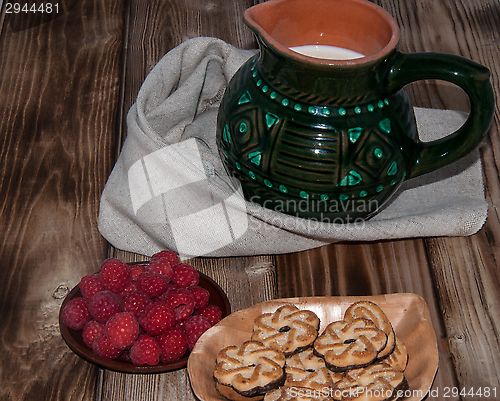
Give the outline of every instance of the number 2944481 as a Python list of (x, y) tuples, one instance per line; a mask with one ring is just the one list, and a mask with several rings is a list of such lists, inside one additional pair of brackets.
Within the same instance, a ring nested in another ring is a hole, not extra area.
[(15, 3), (7, 2), (5, 6), (5, 10), (6, 14), (17, 14), (26, 13), (24, 14), (33, 13), (43, 13), (52, 14), (52, 13), (59, 14), (59, 3), (42, 3), (38, 4), (22, 3)]

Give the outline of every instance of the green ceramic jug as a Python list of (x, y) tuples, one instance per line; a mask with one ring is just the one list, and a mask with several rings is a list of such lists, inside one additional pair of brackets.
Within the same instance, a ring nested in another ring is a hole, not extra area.
[[(391, 198), (403, 181), (440, 168), (466, 155), (476, 148), (490, 127), (494, 111), (494, 96), (488, 68), (465, 58), (439, 53), (420, 53), (406, 54), (398, 51), (399, 29), (391, 15), (380, 7), (366, 0), (271, 0), (249, 8), (244, 15), (245, 22), (255, 32), (260, 51), (239, 69), (228, 85), (219, 109), (217, 139), (221, 156), (228, 171), (240, 181), (246, 198), (265, 207), (285, 213), (327, 222), (351, 222), (370, 218)], [(440, 140), (425, 143), (419, 140), (412, 107), (403, 88), (408, 83), (424, 79), (434, 79), (448, 81), (461, 87), (470, 99), (470, 111), (467, 121), (461, 128)], [(341, 49), (353, 50), (359, 58), (338, 59)], [(302, 53), (304, 49), (331, 50), (331, 54)]]

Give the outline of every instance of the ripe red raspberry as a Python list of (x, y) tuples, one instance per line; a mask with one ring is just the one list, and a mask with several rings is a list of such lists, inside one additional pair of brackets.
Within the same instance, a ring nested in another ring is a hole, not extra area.
[(105, 323), (110, 317), (117, 313), (121, 311), (122, 302), (118, 295), (110, 291), (106, 290), (98, 293), (93, 296), (90, 300), (88, 306), (89, 311), (92, 317), (97, 321), (101, 323)]
[(163, 301), (163, 303), (166, 299), (166, 298), (170, 292), (178, 289), (178, 288), (175, 284), (169, 283), (166, 288), (165, 292), (156, 298), (155, 301)]
[(189, 351), (193, 349), (195, 344), (201, 335), (212, 326), (210, 322), (207, 317), (196, 315), (188, 318), (184, 323), (184, 327), (186, 334)]
[(188, 290), (180, 288), (169, 292), (165, 298), (165, 303), (169, 306), (174, 309), (176, 320), (177, 323), (185, 320), (194, 313), (195, 300), (192, 294)]
[(100, 276), (103, 287), (113, 292), (118, 293), (128, 286), (131, 280), (131, 276), (129, 266), (117, 259), (113, 258), (109, 258), (102, 263), (100, 267)]
[(173, 276), (173, 268), (170, 262), (165, 258), (157, 258), (150, 261), (146, 267), (146, 271), (155, 274), (159, 274), (163, 276), (167, 279), (167, 283), (171, 281)]
[(131, 347), (138, 337), (139, 333), (139, 324), (133, 314), (129, 312), (120, 312), (111, 317), (105, 324), (105, 333), (112, 345), (121, 350)]
[(83, 341), (87, 346), (91, 347), (96, 339), (104, 334), (104, 324), (98, 322), (94, 320), (90, 320), (83, 329), (82, 333), (82, 337)]
[(129, 312), (133, 313), (136, 318), (139, 318), (144, 311), (147, 306), (152, 303), (151, 298), (146, 294), (140, 291), (133, 291), (128, 293), (124, 294), (122, 301), (122, 310), (125, 312)]
[(196, 286), (188, 288), (192, 295), (193, 295), (195, 302), (195, 309), (198, 310), (203, 308), (209, 305), (210, 298), (210, 294), (208, 290), (199, 286)]
[(138, 264), (134, 265), (133, 264), (130, 268), (131, 277), (133, 281), (136, 281), (142, 272), (143, 273), (145, 270), (145, 266)]
[(94, 295), (98, 292), (103, 291), (104, 288), (100, 280), (100, 274), (92, 274), (90, 275), (84, 276), (81, 280), (79, 284), (79, 288), (82, 296), (83, 297), (89, 300)]
[(175, 322), (175, 314), (174, 310), (163, 302), (157, 301), (147, 306), (139, 319), (139, 323), (146, 333), (153, 336), (159, 335), (174, 326)]
[(139, 277), (137, 281), (138, 288), (143, 292), (150, 296), (150, 297), (154, 298), (164, 293), (168, 285), (166, 278), (160, 275), (156, 274), (152, 274), (148, 272), (143, 272)]
[(129, 356), (132, 363), (137, 366), (146, 365), (152, 366), (156, 365), (160, 362), (160, 358), (161, 350), (159, 345), (156, 339), (147, 335), (141, 335), (137, 340), (132, 346), (130, 350)]
[(157, 340), (160, 346), (161, 352), (160, 358), (162, 362), (172, 362), (180, 359), (186, 352), (188, 347), (186, 335), (180, 328), (174, 327), (157, 337)]
[(81, 297), (77, 297), (70, 300), (66, 305), (62, 311), (61, 315), (63, 323), (69, 328), (73, 330), (82, 330), (87, 323), (91, 320), (91, 314), (89, 313), (88, 302), (87, 300)]
[(222, 312), (220, 308), (215, 305), (210, 305), (196, 312), (196, 315), (201, 316), (208, 318), (208, 319), (212, 325), (214, 325), (222, 319)]
[(123, 298), (124, 295), (130, 292), (139, 291), (139, 288), (136, 282), (135, 281), (131, 281), (129, 285), (122, 290), (122, 291), (118, 293), (119, 296)]
[(122, 351), (115, 347), (109, 340), (106, 335), (102, 335), (96, 339), (92, 345), (92, 349), (93, 353), (101, 357), (109, 359), (117, 359), (121, 355)]
[(180, 263), (174, 267), (174, 271), (172, 281), (175, 285), (181, 288), (185, 288), (191, 286), (195, 286), (199, 284), (199, 274), (197, 270), (192, 266), (188, 264), (184, 263)]
[(185, 333), (184, 325), (185, 321), (180, 322), (176, 323), (174, 327), (180, 330)]
[(177, 253), (173, 251), (169, 250), (164, 250), (154, 254), (151, 258), (151, 260), (159, 258), (166, 258), (170, 263), (172, 267), (179, 263), (179, 258)]

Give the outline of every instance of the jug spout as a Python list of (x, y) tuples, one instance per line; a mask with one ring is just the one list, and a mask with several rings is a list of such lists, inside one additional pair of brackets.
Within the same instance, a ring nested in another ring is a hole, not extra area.
[[(320, 96), (331, 96), (337, 92), (344, 94), (344, 101), (346, 93), (359, 100), (356, 88), (346, 83), (350, 78), (355, 77), (359, 88), (378, 87), (377, 80), (380, 76), (380, 70), (391, 55), (395, 53), (399, 38), (399, 29), (393, 18), (383, 9), (365, 0), (271, 0), (246, 9), (243, 20), (255, 33), (261, 50), (259, 60), (260, 69), (280, 82), (300, 91), (308, 91), (312, 90)], [(303, 46), (320, 46), (324, 48), (346, 49), (363, 55), (363, 57), (352, 59), (337, 59), (334, 55), (327, 58), (321, 55), (312, 57), (290, 49)]]
[[(272, 47), (283, 52), (288, 55), (293, 55), (288, 49), (295, 46), (312, 45), (326, 45), (349, 49), (364, 55), (363, 63), (373, 59), (379, 59), (395, 48), (399, 40), (399, 29), (392, 16), (383, 9), (365, 0), (271, 0), (251, 7), (245, 11), (244, 19), (247, 24), (256, 34), (262, 40)], [(319, 60), (320, 64), (338, 64), (339, 60)], [(345, 61), (340, 65), (349, 65), (357, 61)]]

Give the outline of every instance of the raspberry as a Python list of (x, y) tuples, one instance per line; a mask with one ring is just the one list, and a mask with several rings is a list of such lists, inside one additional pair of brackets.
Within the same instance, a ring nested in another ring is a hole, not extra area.
[(210, 294), (208, 290), (199, 286), (195, 286), (190, 288), (189, 289), (189, 290), (193, 296), (195, 301), (195, 309), (198, 310), (203, 308), (209, 305), (210, 298)]
[(185, 320), (193, 313), (195, 304), (195, 300), (192, 294), (188, 290), (184, 289), (175, 289), (177, 290), (170, 291), (165, 298), (165, 303), (169, 306), (174, 309), (175, 314), (176, 322), (180, 322)]
[(92, 349), (93, 353), (101, 357), (109, 359), (117, 359), (121, 355), (122, 351), (115, 347), (109, 340), (106, 335), (102, 335), (95, 340), (92, 345)]
[(214, 325), (222, 319), (222, 312), (218, 306), (214, 305), (210, 305), (200, 310), (195, 315), (207, 317), (208, 319), (212, 325)]
[(184, 333), (185, 333), (184, 325), (185, 321), (180, 322), (176, 323), (174, 327), (180, 330)]
[(61, 317), (64, 324), (69, 328), (73, 330), (82, 330), (87, 323), (91, 320), (91, 314), (89, 313), (88, 302), (87, 300), (81, 297), (77, 297), (70, 300), (66, 305), (62, 311)]
[(175, 285), (171, 283), (168, 283), (165, 292), (156, 298), (155, 301), (165, 301), (167, 297), (170, 292), (178, 289), (179, 288)]
[(180, 263), (174, 267), (174, 271), (172, 281), (174, 284), (181, 288), (185, 288), (191, 286), (195, 286), (199, 284), (199, 274), (197, 270), (192, 266), (188, 264), (184, 263)]
[(157, 301), (147, 306), (139, 319), (139, 323), (146, 333), (153, 336), (161, 334), (175, 325), (175, 311), (164, 302)]
[(117, 313), (121, 311), (122, 302), (118, 295), (110, 291), (106, 290), (98, 293), (93, 296), (90, 300), (88, 306), (89, 311), (91, 316), (97, 321), (101, 323), (105, 323), (110, 317)]
[(105, 289), (109, 290), (113, 292), (117, 293), (121, 291), (128, 286), (131, 280), (131, 276), (129, 267), (124, 263), (117, 259), (113, 258), (109, 258), (102, 263), (100, 267), (100, 275), (101, 281)]
[(167, 280), (163, 276), (156, 274), (152, 274), (146, 271), (140, 275), (137, 281), (138, 287), (139, 289), (151, 297), (154, 298), (164, 293), (168, 285)]
[(193, 349), (195, 344), (201, 335), (212, 326), (210, 322), (207, 317), (196, 315), (188, 318), (184, 323), (184, 327), (186, 334), (189, 351)]
[(157, 340), (160, 346), (161, 352), (160, 358), (162, 362), (171, 362), (175, 361), (179, 359), (184, 355), (188, 348), (186, 334), (181, 330), (176, 327), (174, 327), (157, 337)]
[(150, 261), (146, 267), (146, 271), (155, 274), (159, 274), (163, 276), (167, 279), (167, 282), (170, 282), (173, 276), (173, 269), (171, 263), (165, 258), (158, 258)]
[(133, 281), (136, 281), (142, 272), (143, 273), (145, 270), (145, 266), (138, 264), (131, 266), (130, 269), (131, 277)]
[(166, 258), (170, 263), (172, 267), (179, 263), (179, 258), (176, 252), (169, 250), (164, 250), (154, 254), (151, 258), (151, 260), (159, 258)]
[(122, 310), (125, 312), (132, 312), (137, 319), (144, 311), (147, 306), (152, 303), (151, 298), (146, 294), (140, 291), (133, 291), (128, 293), (124, 294), (122, 301)]
[(79, 286), (82, 297), (89, 299), (98, 292), (103, 291), (104, 288), (100, 280), (99, 274), (93, 274), (83, 277), (80, 282)]
[(104, 324), (98, 322), (94, 320), (90, 320), (83, 329), (82, 333), (82, 337), (83, 341), (87, 346), (92, 347), (92, 345), (96, 339), (104, 334)]
[(139, 289), (137, 283), (133, 281), (131, 281), (129, 285), (122, 290), (122, 291), (118, 293), (119, 296), (123, 298), (126, 294), (130, 292), (139, 291)]
[(105, 334), (111, 343), (118, 349), (123, 350), (132, 346), (139, 335), (139, 324), (133, 314), (129, 312), (120, 312), (111, 317), (105, 324)]
[(161, 350), (159, 345), (156, 339), (147, 335), (141, 335), (133, 345), (130, 350), (129, 356), (132, 363), (137, 366), (146, 365), (156, 365), (160, 362), (160, 358)]

